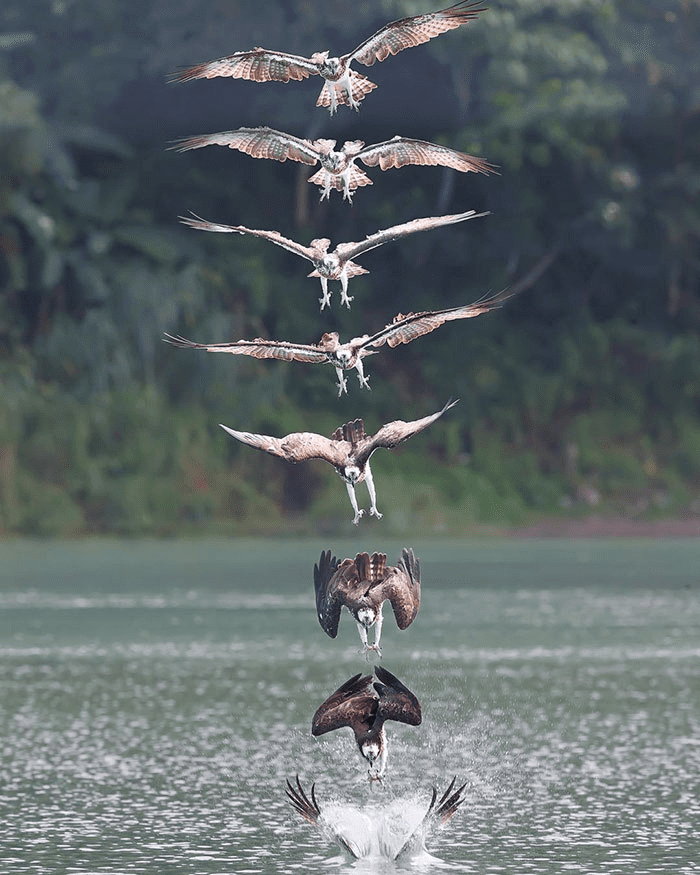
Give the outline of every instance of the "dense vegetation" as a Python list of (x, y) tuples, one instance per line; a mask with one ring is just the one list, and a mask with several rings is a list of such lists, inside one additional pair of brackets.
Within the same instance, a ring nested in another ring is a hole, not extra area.
[[(321, 463), (293, 467), (236, 444), (216, 424), (277, 435), (294, 430), (329, 431), (360, 414), (372, 429), (386, 420), (424, 416), (453, 396), (462, 401), (446, 418), (393, 454), (378, 455), (373, 469), (388, 530), (464, 531), (477, 522), (520, 522), (537, 513), (584, 513), (592, 507), (634, 515), (700, 511), (700, 207), (700, 1), (696, 0), (510, 0), (492, 5), (475, 23), (371, 68), (377, 86), (358, 113), (315, 109), (318, 80), (282, 85), (219, 80), (167, 86), (167, 74), (180, 67), (258, 45), (307, 54), (326, 47), (343, 53), (389, 19), (437, 7), (431, 2), (266, 0), (263, 17), (253, 0), (144, 0), (135, 16), (131, 0), (6, 0), (0, 16), (0, 532), (34, 533), (228, 531), (350, 527), (345, 488)], [(302, 165), (261, 161), (216, 147), (182, 155), (164, 149), (176, 137), (263, 123), (301, 136), (378, 141), (398, 133), (442, 142), (499, 164), (500, 175), (486, 178), (423, 167), (371, 173), (375, 185), (359, 192), (351, 208), (337, 197), (321, 205)], [(348, 397), (337, 400), (331, 368), (183, 352), (161, 342), (163, 330), (206, 342), (260, 336), (312, 342), (328, 329), (344, 338), (375, 330), (399, 312), (461, 304), (510, 285), (522, 291), (500, 311), (441, 331), (368, 360), (373, 393), (361, 392), (350, 375)], [(176, 222), (188, 209), (216, 221), (273, 229), (306, 243), (317, 235), (352, 241), (396, 221), (473, 208), (493, 215), (376, 250), (362, 261), (372, 274), (352, 280), (353, 309), (318, 312), (318, 286), (298, 258), (260, 240), (194, 232)]]

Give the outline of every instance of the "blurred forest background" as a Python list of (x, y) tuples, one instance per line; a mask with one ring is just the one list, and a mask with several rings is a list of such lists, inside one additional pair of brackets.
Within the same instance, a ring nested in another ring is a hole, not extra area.
[[(386, 531), (460, 532), (482, 523), (522, 523), (544, 514), (700, 515), (700, 0), (491, 0), (476, 22), (362, 71), (378, 85), (357, 114), (342, 106), (335, 117), (314, 106), (322, 81), (259, 84), (225, 79), (169, 85), (168, 76), (180, 68), (259, 45), (301, 54), (347, 52), (388, 20), (441, 7), (423, 0), (141, 0), (3, 0), (0, 20), (0, 531), (33, 534), (321, 531), (350, 531), (351, 513), (344, 486), (329, 466), (317, 463), (292, 466), (236, 443), (217, 424), (280, 436), (294, 430), (330, 431), (358, 415), (372, 431), (383, 422), (425, 416), (456, 396), (461, 403), (431, 429), (372, 462)], [(322, 205), (303, 165), (258, 160), (217, 146), (180, 155), (166, 148), (177, 137), (265, 124), (298, 136), (379, 141), (397, 134), (440, 142), (496, 163), (501, 175), (486, 177), (428, 168), (370, 172), (374, 186), (359, 190), (350, 208), (336, 193)], [(511, 285), (522, 292), (496, 313), (449, 325), (409, 345), (368, 359), (372, 393), (359, 389), (354, 372), (340, 401), (331, 367), (263, 361), (174, 349), (161, 340), (164, 330), (206, 343), (260, 336), (312, 343), (329, 329), (346, 338), (380, 329), (399, 312), (456, 306)], [(398, 221), (473, 208), (492, 211), (489, 217), (410, 238), (368, 253), (362, 262), (372, 273), (352, 280), (353, 310), (340, 309), (336, 283), (331, 310), (318, 313), (319, 286), (304, 261), (262, 240), (196, 232), (177, 223), (190, 210), (213, 221), (276, 230), (305, 244), (318, 235), (352, 241)]]

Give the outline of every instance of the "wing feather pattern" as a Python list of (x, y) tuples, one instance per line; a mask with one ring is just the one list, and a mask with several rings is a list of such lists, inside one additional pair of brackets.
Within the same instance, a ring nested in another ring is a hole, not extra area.
[(384, 171), (393, 168), (400, 168), (410, 164), (417, 165), (446, 166), (462, 172), (475, 172), (486, 174), (497, 172), (494, 166), (483, 159), (469, 155), (439, 144), (416, 139), (395, 136), (391, 139), (362, 149), (357, 156), (366, 166), (379, 166)]
[(425, 334), (432, 332), (447, 322), (462, 319), (472, 318), (488, 312), (499, 307), (512, 296), (509, 291), (505, 290), (490, 297), (485, 297), (471, 304), (437, 311), (427, 311), (404, 315), (399, 313), (390, 324), (364, 341), (360, 346), (378, 348), (386, 343), (391, 348), (410, 342)]
[(341, 466), (347, 459), (347, 443), (334, 441), (318, 434), (306, 432), (288, 434), (285, 438), (277, 438), (265, 435), (236, 431), (220, 423), (220, 425), (225, 431), (241, 442), (272, 455), (278, 456), (290, 462), (295, 463), (315, 459), (321, 459), (329, 462), (334, 465)]
[(368, 723), (368, 717), (376, 711), (377, 700), (372, 690), (372, 676), (363, 676), (356, 674), (337, 689), (316, 711), (312, 720), (312, 735), (318, 736), (345, 726), (356, 727), (366, 727)]
[(238, 52), (226, 57), (193, 66), (173, 74), (171, 78), (173, 82), (183, 82), (199, 79), (210, 79), (218, 77), (239, 78), (258, 82), (300, 80), (319, 73), (318, 65), (309, 58), (281, 52), (271, 51), (257, 46), (254, 50)]
[(179, 217), (180, 221), (184, 224), (195, 229), (221, 233), (237, 233), (242, 235), (246, 234), (266, 239), (281, 247), (313, 262), (315, 253), (312, 249), (283, 236), (279, 232), (255, 229), (251, 229), (244, 226), (233, 226), (209, 222), (193, 213), (191, 217)]
[(407, 422), (399, 420), (386, 424), (373, 436), (364, 438), (357, 453), (355, 455), (358, 465), (367, 460), (376, 448), (392, 448), (429, 426), (457, 403), (457, 399), (449, 402), (439, 411), (433, 414), (414, 421)]
[(452, 6), (440, 11), (396, 20), (386, 25), (362, 43), (344, 58), (355, 60), (364, 65), (369, 66), (403, 50), (424, 43), (445, 32), (458, 27), (474, 19), (486, 8), (471, 0), (462, 0)]
[(420, 605), (421, 584), (420, 573), (420, 562), (415, 556), (412, 548), (405, 548), (402, 552), (402, 556), (392, 574), (388, 574), (381, 585), (379, 594), (382, 598), (390, 601), (394, 612), (398, 628), (402, 631), (411, 624), (417, 615)]
[(211, 352), (223, 352), (238, 355), (247, 355), (260, 359), (273, 359), (314, 363), (319, 363), (327, 361), (327, 354), (314, 346), (281, 341), (268, 340), (257, 338), (251, 341), (241, 340), (235, 342), (207, 344), (197, 343), (178, 335), (176, 336), (165, 333), (164, 339), (176, 347), (192, 349), (201, 349)]
[(177, 140), (171, 148), (181, 152), (212, 145), (219, 145), (238, 150), (254, 158), (275, 160), (283, 162), (288, 159), (310, 165), (316, 164), (320, 158), (319, 150), (311, 141), (266, 127), (258, 127), (252, 128), (242, 127), (235, 130), (190, 137)]
[(376, 720), (392, 720), (412, 725), (420, 725), (422, 720), (421, 707), (417, 697), (394, 675), (380, 665), (376, 665), (374, 671), (379, 681), (374, 683), (374, 687), (379, 695), (379, 700)]
[(342, 260), (350, 260), (367, 251), (397, 239), (414, 233), (489, 215), (488, 212), (477, 213), (473, 209), (462, 213), (436, 217), (428, 217), (416, 219), (384, 229), (366, 237), (363, 241), (337, 244), (335, 251)]

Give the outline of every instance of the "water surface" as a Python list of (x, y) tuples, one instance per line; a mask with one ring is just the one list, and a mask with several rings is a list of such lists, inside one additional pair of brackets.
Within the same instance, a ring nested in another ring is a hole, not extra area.
[(0, 547), (0, 854), (7, 873), (258, 873), (399, 871), (393, 863), (350, 861), (322, 834), (292, 812), (283, 794), (284, 780), (298, 773), (305, 784), (315, 781), (320, 805), (341, 804), (377, 812), (395, 805), (426, 806), (431, 786), (444, 787), (454, 774), (467, 782), (465, 803), (445, 829), (427, 839), (430, 856), (408, 866), (410, 871), (456, 871), (493, 875), (535, 873), (697, 873), (700, 864), (700, 542), (687, 541), (482, 541), (413, 543), (423, 565), (423, 604), (411, 628), (399, 633), (388, 609), (383, 635), (383, 663), (409, 685), (423, 702), (422, 726), (389, 725), (389, 760), (385, 785), (371, 790), (349, 729), (312, 739), (309, 724), (315, 708), (350, 675), (367, 670), (353, 621), (345, 614), (336, 641), (326, 638), (314, 617), (312, 567), (324, 547), (343, 557), (362, 549), (384, 549), (394, 561), (403, 543), (353, 541), (8, 542)]

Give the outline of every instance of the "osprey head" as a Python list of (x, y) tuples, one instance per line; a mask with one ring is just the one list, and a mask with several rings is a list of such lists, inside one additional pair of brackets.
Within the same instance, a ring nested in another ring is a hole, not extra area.
[(347, 368), (352, 366), (355, 357), (351, 351), (345, 346), (340, 346), (334, 351), (333, 360), (339, 366), (342, 368)]
[(328, 57), (330, 52), (326, 51), (322, 53), (316, 53), (312, 58), (313, 62), (319, 64), (319, 71), (322, 76), (333, 79), (339, 77), (343, 70), (343, 66), (339, 57)]
[(358, 609), (355, 614), (357, 621), (367, 628), (371, 627), (376, 622), (377, 614), (373, 607), (365, 606)]
[[(330, 253), (331, 254), (325, 253), (319, 260), (316, 265), (316, 269), (320, 275), (329, 278), (333, 278), (338, 273), (340, 266), (339, 258), (336, 254)], [(316, 241), (312, 241), (312, 248), (313, 246)]]
[(348, 465), (343, 468), (341, 475), (346, 482), (354, 485), (359, 482), (362, 475), (362, 473), (358, 466)]
[(381, 781), (385, 771), (386, 765), (386, 746), (381, 734), (375, 739), (363, 742), (360, 748), (361, 754), (368, 762), (370, 766), (368, 772), (371, 783), (375, 781)]

